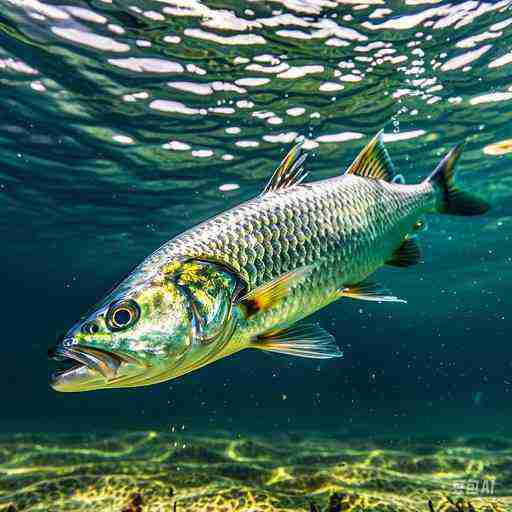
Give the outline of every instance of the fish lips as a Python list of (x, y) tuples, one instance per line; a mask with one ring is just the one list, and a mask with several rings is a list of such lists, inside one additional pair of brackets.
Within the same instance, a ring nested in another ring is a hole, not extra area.
[(73, 363), (71, 367), (55, 372), (51, 375), (50, 382), (51, 387), (57, 391), (67, 392), (80, 391), (86, 388), (95, 387), (102, 384), (104, 385), (116, 378), (119, 368), (127, 360), (122, 356), (104, 350), (87, 346), (72, 345), (68, 342), (67, 346), (60, 345), (48, 351), (49, 359), (69, 363)]

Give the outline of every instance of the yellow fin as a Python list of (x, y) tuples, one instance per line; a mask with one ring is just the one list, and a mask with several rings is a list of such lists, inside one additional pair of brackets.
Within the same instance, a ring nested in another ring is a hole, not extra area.
[(395, 171), (388, 153), (383, 142), (383, 131), (381, 130), (368, 144), (359, 154), (348, 169), (345, 174), (352, 174), (372, 179), (391, 181), (395, 175)]
[(289, 151), (273, 174), (262, 193), (263, 194), (274, 191), (286, 189), (301, 183), (308, 174), (304, 169), (302, 165), (305, 160), (307, 155), (302, 152), (302, 142), (297, 144)]
[(313, 324), (299, 324), (286, 328), (271, 331), (258, 336), (252, 347), (264, 350), (295, 356), (318, 359), (325, 359), (338, 357), (342, 357), (343, 353), (335, 342), (334, 337), (324, 329), (317, 325)]
[(405, 239), (398, 249), (393, 254), (390, 260), (386, 261), (387, 265), (398, 267), (407, 267), (412, 266), (420, 262), (421, 258), (421, 250), (416, 237), (410, 237)]
[(407, 301), (399, 298), (390, 294), (390, 292), (378, 284), (369, 280), (365, 280), (356, 284), (348, 285), (338, 293), (342, 297), (348, 297), (354, 299), (371, 301), (382, 302), (397, 302), (406, 303)]
[(284, 274), (265, 284), (249, 292), (236, 301), (236, 305), (241, 305), (247, 318), (257, 313), (268, 309), (277, 302), (285, 297), (293, 287), (305, 278), (312, 270), (312, 266), (305, 266)]

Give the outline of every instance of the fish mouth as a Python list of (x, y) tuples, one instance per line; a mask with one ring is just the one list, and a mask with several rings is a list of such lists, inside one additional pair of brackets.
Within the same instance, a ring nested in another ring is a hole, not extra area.
[(123, 367), (140, 367), (139, 362), (132, 357), (89, 346), (58, 346), (47, 351), (50, 359), (59, 363), (61, 367), (50, 376), (50, 385), (54, 390), (64, 392), (75, 392), (110, 387), (124, 378), (119, 374)]

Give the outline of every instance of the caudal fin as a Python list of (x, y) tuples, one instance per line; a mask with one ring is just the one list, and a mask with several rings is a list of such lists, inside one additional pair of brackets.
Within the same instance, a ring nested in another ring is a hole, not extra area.
[(455, 166), (462, 152), (463, 144), (459, 144), (447, 154), (432, 173), (425, 181), (432, 183), (439, 193), (436, 205), (436, 210), (440, 213), (455, 215), (468, 216), (480, 215), (485, 213), (490, 209), (490, 205), (485, 201), (472, 194), (463, 191), (458, 188), (455, 183)]

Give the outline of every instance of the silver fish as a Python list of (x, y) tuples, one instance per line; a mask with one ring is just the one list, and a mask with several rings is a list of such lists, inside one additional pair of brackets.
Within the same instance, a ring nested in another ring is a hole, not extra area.
[(418, 263), (421, 255), (416, 235), (423, 227), (425, 214), (479, 215), (490, 208), (484, 201), (457, 188), (454, 179), (454, 168), (463, 148), (459, 145), (450, 151), (433, 172), (419, 184), (407, 185), (396, 175), (380, 132), (363, 150), (343, 175), (305, 184), (304, 155), (300, 143), (287, 154), (261, 195), (203, 222), (169, 241), (148, 257), (98, 305), (71, 328), (50, 354), (52, 358), (73, 362), (75, 366), (53, 374), (51, 386), (58, 391), (75, 391), (148, 385), (174, 378), (246, 348), (253, 348), (309, 358), (333, 358), (343, 356), (332, 335), (316, 324), (302, 324), (301, 320), (334, 301), (342, 297), (374, 301), (404, 302), (368, 278), (383, 265), (406, 267)]

